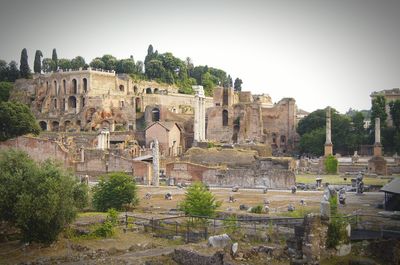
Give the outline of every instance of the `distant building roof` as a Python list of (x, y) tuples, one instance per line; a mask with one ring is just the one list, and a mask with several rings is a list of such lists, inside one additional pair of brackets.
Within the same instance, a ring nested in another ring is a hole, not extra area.
[(389, 193), (400, 194), (400, 178), (394, 178), (391, 182), (387, 184), (382, 188), (381, 187), (381, 191), (387, 192)]
[(373, 92), (370, 96), (373, 97), (380, 95), (400, 95), (400, 88), (393, 88), (393, 89), (378, 91)]
[(145, 130), (147, 130), (151, 127), (156, 124), (158, 124), (165, 128), (168, 132), (169, 131), (176, 125), (177, 126), (179, 130), (181, 130), (180, 126), (175, 122), (162, 122), (156, 121), (158, 122), (155, 122), (149, 125)]

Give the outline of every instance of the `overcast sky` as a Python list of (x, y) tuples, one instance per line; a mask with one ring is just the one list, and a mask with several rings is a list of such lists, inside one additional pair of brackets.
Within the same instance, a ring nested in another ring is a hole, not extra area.
[(292, 0), (261, 1), (251, 0), (207, 1), (129, 0), (100, 1), (82, 0), (0, 0), (0, 59), (19, 61), (21, 48), (27, 48), (32, 69), (35, 50), (40, 49), (46, 57), (51, 57), (52, 48), (57, 48), (58, 58), (72, 58), (80, 54), (89, 62), (95, 57), (110, 53), (118, 58), (126, 58), (133, 54), (135, 60), (144, 60), (149, 43), (161, 53), (170, 52), (182, 59), (191, 57), (195, 65), (207, 65), (224, 70), (234, 78), (238, 77), (243, 80), (243, 90), (269, 94), (275, 103), (284, 97), (294, 97), (299, 107), (308, 111), (331, 106), (343, 113), (349, 109), (370, 109), (370, 92), (400, 87), (400, 1), (376, 0), (334, 0), (330, 1)]

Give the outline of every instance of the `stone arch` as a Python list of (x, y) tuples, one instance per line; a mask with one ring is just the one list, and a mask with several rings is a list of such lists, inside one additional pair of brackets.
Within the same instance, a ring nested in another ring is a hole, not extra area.
[(276, 133), (272, 133), (272, 143), (276, 145), (277, 143), (277, 137)]
[(160, 112), (159, 108), (153, 108), (152, 111), (152, 121), (155, 122), (160, 121)]
[(83, 80), (83, 89), (84, 93), (86, 93), (88, 89), (88, 82), (87, 78), (83, 78), (82, 82)]
[(146, 87), (146, 94), (152, 94), (152, 90), (149, 86), (147, 89)]
[(82, 108), (85, 107), (86, 101), (85, 103), (85, 99), (83, 96), (81, 100), (82, 104)]
[(57, 99), (54, 99), (54, 109), (57, 109)]
[(141, 110), (141, 101), (140, 97), (136, 97), (135, 100), (135, 104), (136, 112), (140, 112)]
[(54, 131), (59, 131), (59, 122), (57, 121), (53, 121), (51, 124), (51, 130)]
[(77, 94), (78, 86), (77, 81), (74, 77), (74, 79), (72, 79), (72, 89), (71, 94)]
[(74, 96), (70, 96), (68, 99), (68, 109), (75, 109), (77, 104), (76, 98)]
[(77, 120), (76, 123), (76, 125), (80, 127), (81, 125), (81, 120)]
[(66, 80), (65, 79), (61, 82), (63, 82), (63, 91), (64, 95), (67, 94), (66, 85)]
[(222, 126), (228, 126), (228, 112), (227, 110), (223, 110), (222, 113)]
[(121, 85), (119, 85), (119, 90), (120, 92), (124, 92), (124, 87), (121, 83)]
[(59, 90), (57, 85), (57, 81), (55, 80), (54, 79), (53, 84), (54, 89), (55, 93), (54, 91), (55, 95), (57, 95), (59, 94)]
[(153, 93), (155, 94), (159, 94), (159, 89), (157, 88), (155, 88)]
[(47, 123), (44, 121), (40, 121), (39, 124), (40, 128), (44, 131), (48, 130), (47, 129)]
[(138, 92), (138, 88), (135, 84), (134, 89), (134, 93), (137, 94)]
[(223, 101), (222, 105), (225, 106), (229, 105), (228, 104), (228, 90), (227, 88), (223, 88)]

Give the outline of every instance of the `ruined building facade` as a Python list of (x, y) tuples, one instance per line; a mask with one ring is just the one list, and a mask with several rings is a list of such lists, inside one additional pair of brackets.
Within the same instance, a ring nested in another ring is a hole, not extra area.
[(267, 144), (270, 143), (273, 149), (285, 152), (293, 150), (298, 139), (296, 131), (297, 120), (296, 117), (296, 108), (295, 100), (291, 98), (285, 98), (273, 105), (271, 99), (268, 95), (252, 95), (251, 92), (234, 92), (232, 88), (217, 88), (214, 92), (214, 106), (207, 109), (207, 140), (229, 143), (244, 143), (253, 141)]

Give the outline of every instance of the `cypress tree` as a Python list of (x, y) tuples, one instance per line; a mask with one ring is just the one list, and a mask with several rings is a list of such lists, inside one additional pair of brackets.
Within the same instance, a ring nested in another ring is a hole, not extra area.
[(36, 50), (34, 64), (34, 71), (35, 73), (39, 73), (40, 75), (41, 71), (41, 59), (43, 55), (41, 51), (40, 50)]
[(54, 63), (54, 68), (51, 70), (56, 71), (57, 71), (58, 67), (58, 59), (56, 49), (54, 48), (52, 52), (52, 59)]
[(28, 56), (26, 48), (24, 48), (21, 53), (20, 64), (20, 74), (22, 78), (29, 78), (30, 76), (31, 71), (29, 67), (28, 60)]

